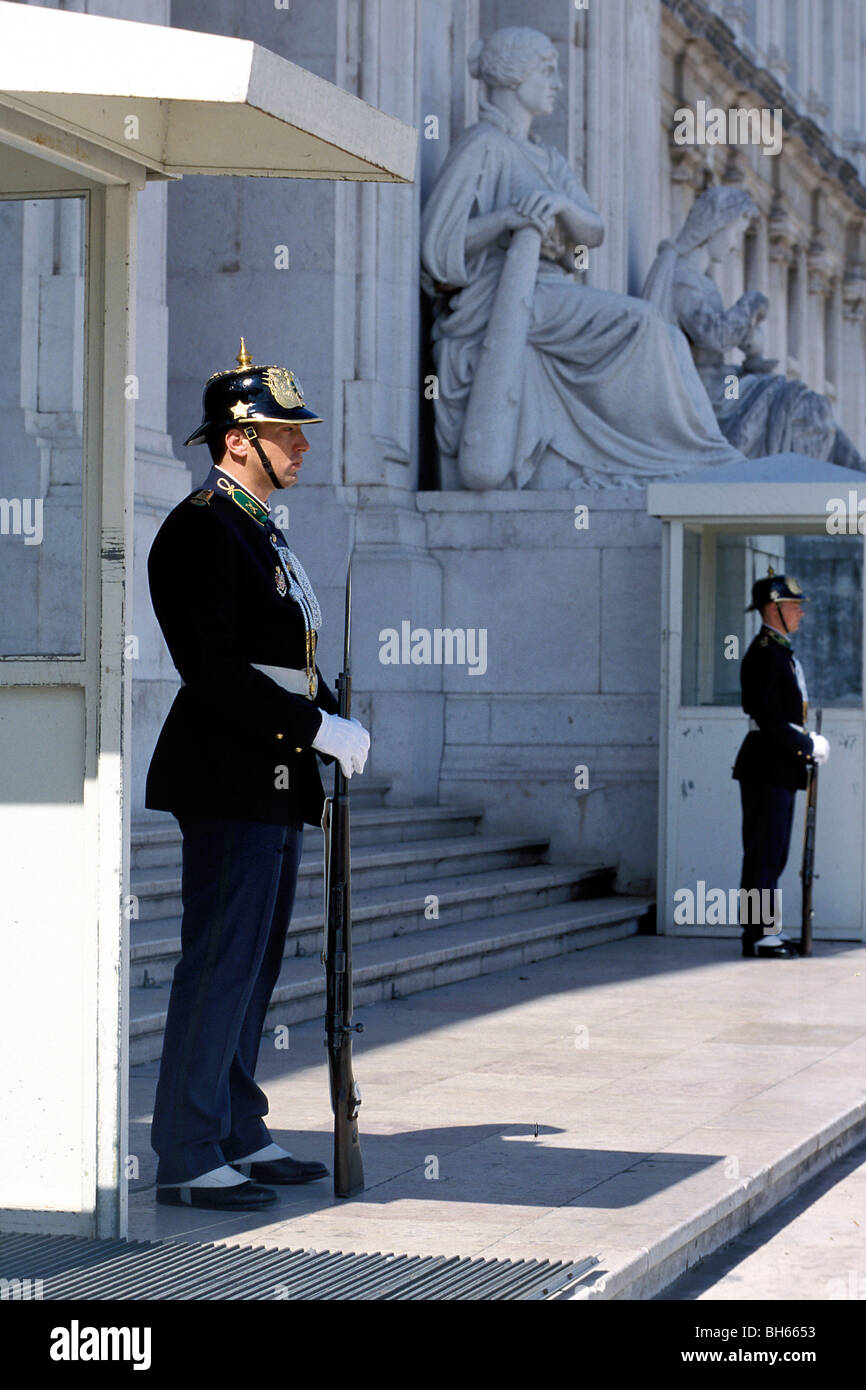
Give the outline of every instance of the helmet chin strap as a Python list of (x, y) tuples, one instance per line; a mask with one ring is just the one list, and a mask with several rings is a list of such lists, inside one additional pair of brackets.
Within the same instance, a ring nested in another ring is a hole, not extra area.
[(246, 437), (253, 445), (265, 470), (275, 489), (282, 489), (284, 485), (279, 481), (266, 454), (265, 453), (255, 429), (253, 426), (244, 426), (244, 433)]
[(789, 629), (786, 623), (782, 612), (780, 603), (776, 602), (776, 608), (779, 619), (786, 634), (789, 634)]

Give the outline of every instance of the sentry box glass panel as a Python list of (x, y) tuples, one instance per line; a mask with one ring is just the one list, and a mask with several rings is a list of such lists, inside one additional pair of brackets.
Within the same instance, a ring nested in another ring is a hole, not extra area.
[(86, 199), (62, 197), (0, 198), (0, 260), (6, 272), (0, 279), (0, 378), (3, 384), (5, 438), (0, 476), (0, 592), (6, 597), (0, 608), (0, 658), (19, 657), (78, 656), (82, 649), (82, 493), (84, 412)]
[(863, 708), (863, 541), (859, 535), (741, 534), (706, 528), (683, 528), (682, 563), (682, 655), (680, 704), (685, 707), (740, 706), (740, 661), (760, 626), (760, 614), (747, 611), (754, 581), (767, 575), (769, 570), (795, 576), (808, 599), (795, 640), (796, 651), (807, 673), (811, 707)]

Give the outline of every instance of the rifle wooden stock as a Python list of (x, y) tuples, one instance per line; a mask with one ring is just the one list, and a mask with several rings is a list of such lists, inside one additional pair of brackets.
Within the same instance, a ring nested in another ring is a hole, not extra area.
[[(326, 969), (326, 1032), (331, 1102), (335, 1120), (334, 1147), (334, 1192), (337, 1197), (350, 1197), (364, 1190), (364, 1176), (357, 1119), (361, 1096), (353, 1075), (352, 1056), (352, 1032), (361, 1030), (361, 1025), (352, 1025), (352, 955), (350, 818), (348, 781), (337, 761), (334, 768), (334, 797), (326, 800), (322, 823), (325, 839), (326, 904), (324, 961)], [(344, 654), (344, 668), (336, 682), (340, 717), (349, 719), (351, 707), (351, 679), (349, 662), (351, 593), (351, 567), (347, 579)]]
[[(806, 957), (812, 955), (813, 931), (813, 887), (816, 821), (818, 790), (818, 767), (815, 763), (810, 769), (807, 787), (801, 878), (802, 893), (801, 908), (801, 935), (799, 947), (800, 955)], [(820, 734), (822, 726), (822, 711), (818, 710), (816, 717), (816, 732)]]

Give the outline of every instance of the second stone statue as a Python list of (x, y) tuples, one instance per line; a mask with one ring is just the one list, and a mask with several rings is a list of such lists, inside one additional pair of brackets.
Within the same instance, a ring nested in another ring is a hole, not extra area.
[(555, 50), (546, 35), (527, 27), (502, 28), (469, 50), (469, 72), (484, 83), (479, 119), (453, 143), (421, 217), (422, 285), (434, 298), (433, 354), (440, 387), (435, 405), (442, 487), (474, 489), (628, 485), (742, 458), (722, 434), (704, 388), (688, 354), (678, 354), (664, 318), (646, 301), (582, 284), (575, 276), (575, 252), (601, 244), (604, 224), (562, 154), (531, 136), (534, 118), (550, 113), (561, 85)]

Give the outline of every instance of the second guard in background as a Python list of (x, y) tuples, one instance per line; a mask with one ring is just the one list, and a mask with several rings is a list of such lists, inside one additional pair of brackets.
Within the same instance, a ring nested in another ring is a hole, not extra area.
[(749, 719), (749, 730), (737, 756), (732, 776), (740, 782), (743, 850), (741, 889), (753, 890), (742, 925), (742, 949), (744, 957), (785, 958), (799, 954), (796, 945), (779, 934), (779, 920), (775, 910), (777, 885), (787, 862), (797, 790), (807, 787), (809, 766), (826, 762), (830, 745), (822, 735), (806, 731), (808, 693), (803, 668), (794, 653), (791, 637), (801, 625), (805, 596), (794, 577), (774, 574), (771, 568), (766, 578), (755, 581), (749, 611), (760, 611), (763, 624), (744, 657), (741, 669), (742, 706)]

